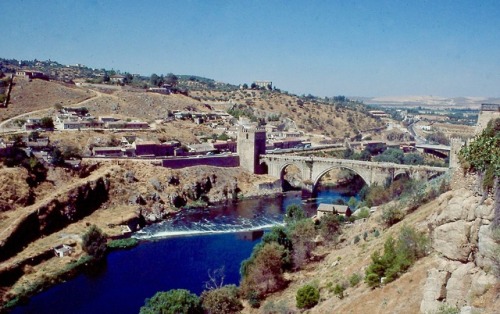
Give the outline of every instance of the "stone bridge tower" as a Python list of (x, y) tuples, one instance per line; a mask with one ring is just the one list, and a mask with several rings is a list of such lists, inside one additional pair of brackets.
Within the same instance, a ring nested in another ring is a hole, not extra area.
[(265, 154), (266, 146), (266, 132), (264, 128), (257, 127), (251, 126), (240, 126), (238, 131), (237, 148), (237, 152), (239, 156), (240, 162), (240, 166), (250, 172), (257, 174), (262, 174), (263, 172), (260, 166), (259, 160), (260, 154)]

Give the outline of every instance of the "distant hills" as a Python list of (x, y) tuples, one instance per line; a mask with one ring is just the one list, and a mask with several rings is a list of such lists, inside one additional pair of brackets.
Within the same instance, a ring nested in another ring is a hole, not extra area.
[(421, 107), (444, 108), (467, 108), (478, 109), (482, 103), (500, 103), (500, 98), (490, 97), (455, 97), (451, 98), (435, 96), (386, 96), (382, 97), (350, 97), (350, 99), (357, 100), (369, 105), (376, 105), (386, 107)]

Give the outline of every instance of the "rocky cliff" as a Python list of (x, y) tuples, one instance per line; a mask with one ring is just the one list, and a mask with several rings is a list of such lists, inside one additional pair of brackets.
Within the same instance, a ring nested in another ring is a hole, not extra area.
[[(499, 239), (493, 227), (498, 206), (499, 192), (486, 194), (479, 191), (475, 175), (464, 177), (460, 173), (452, 180), (452, 190), (442, 194), (432, 201), (410, 211), (400, 202), (394, 202), (381, 206), (367, 219), (344, 227), (340, 241), (334, 249), (327, 247), (318, 247), (315, 254), (323, 257), (321, 262), (312, 262), (299, 272), (285, 274), (289, 282), (287, 289), (269, 296), (259, 310), (246, 307), (244, 313), (273, 313), (262, 309), (284, 310), (280, 313), (298, 313), (295, 297), (298, 289), (306, 284), (311, 284), (319, 288), (321, 297), (319, 303), (307, 313), (422, 313), (426, 314), (463, 313), (499, 313), (500, 303), (500, 250)], [(404, 226), (411, 226), (427, 235), (431, 243), (431, 248), (427, 256), (420, 259), (396, 280), (373, 290), (363, 282), (353, 285), (349, 280), (355, 276), (363, 277), (374, 252), (383, 252), (385, 242), (389, 236), (396, 237)], [(390, 227), (385, 226), (382, 222), (384, 207), (399, 207), (407, 213), (403, 220)], [(332, 289), (337, 285), (345, 287), (343, 297), (339, 298)]]
[(111, 184), (107, 178), (110, 172), (106, 171), (94, 175), (69, 186), (55, 194), (31, 206), (24, 208), (14, 223), (8, 228), (1, 233), (0, 244), (0, 261), (5, 260), (23, 249), (23, 247), (38, 238), (51, 234), (72, 223), (92, 213), (102, 205), (108, 198), (108, 192)]
[[(495, 202), (493, 194), (486, 196), (474, 192), (476, 184), (474, 183), (468, 186), (459, 188), (442, 196), (438, 200), (437, 209), (427, 220), (432, 232), (433, 248), (436, 252), (438, 261), (437, 266), (429, 269), (423, 292), (423, 297), (420, 308), (422, 313), (430, 313), (438, 311), (445, 304), (450, 307), (461, 309), (461, 313), (481, 312), (482, 307), (486, 313), (492, 313), (490, 305), (483, 304), (481, 300), (487, 291), (498, 285), (499, 275), (500, 247), (498, 241), (498, 226), (494, 227), (495, 211), (498, 211), (498, 201)], [(496, 310), (500, 309), (499, 295), (495, 300)], [(500, 194), (497, 187), (496, 192), (497, 201)]]

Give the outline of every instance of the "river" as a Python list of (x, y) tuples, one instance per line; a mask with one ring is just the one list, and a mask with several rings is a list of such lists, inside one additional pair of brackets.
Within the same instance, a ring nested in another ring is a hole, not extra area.
[(281, 224), (286, 207), (291, 204), (302, 204), (308, 213), (312, 215), (319, 202), (330, 203), (340, 197), (346, 201), (350, 198), (330, 190), (321, 190), (314, 200), (303, 200), (300, 192), (288, 192), (283, 196), (267, 198), (244, 200), (237, 203), (214, 207), (207, 210), (187, 210), (170, 220), (149, 226), (133, 235), (142, 241), (139, 246), (129, 250), (114, 251), (107, 255), (105, 264), (96, 270), (88, 271), (64, 283), (55, 286), (31, 298), (29, 303), (16, 307), (12, 313), (138, 313), (139, 309), (144, 303), (144, 299), (153, 296), (155, 292), (181, 288), (200, 294), (204, 289), (204, 284), (208, 279), (208, 271), (224, 267), (225, 284), (239, 284), (239, 269), (241, 261), (249, 257), (254, 246), (260, 239), (264, 232), (274, 225)]

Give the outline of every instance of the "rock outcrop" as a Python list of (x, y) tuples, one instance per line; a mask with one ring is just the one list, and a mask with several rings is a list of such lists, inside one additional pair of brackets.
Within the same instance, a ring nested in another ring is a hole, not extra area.
[(61, 229), (69, 224), (89, 215), (101, 206), (107, 200), (110, 187), (110, 182), (107, 177), (108, 173), (101, 173), (101, 174), (84, 179), (77, 183), (68, 187), (59, 193), (26, 208), (24, 213), (19, 217), (18, 222), (10, 227), (10, 230), (4, 230), (2, 239), (0, 239), (0, 261), (5, 260), (23, 249), (23, 247), (34, 240), (57, 231)]
[(432, 230), (433, 249), (438, 253), (440, 262), (436, 268), (429, 269), (426, 282), (423, 291), (423, 297), (420, 308), (421, 313), (434, 313), (444, 306), (461, 309), (461, 313), (482, 313), (480, 308), (474, 308), (474, 301), (481, 297), (497, 283), (499, 279), (495, 263), (499, 259), (498, 252), (499, 244), (495, 241), (492, 224), (495, 216), (495, 202), (490, 198), (483, 197), (472, 192), (467, 188), (462, 188), (445, 193), (439, 197), (439, 210), (430, 218), (429, 226)]

